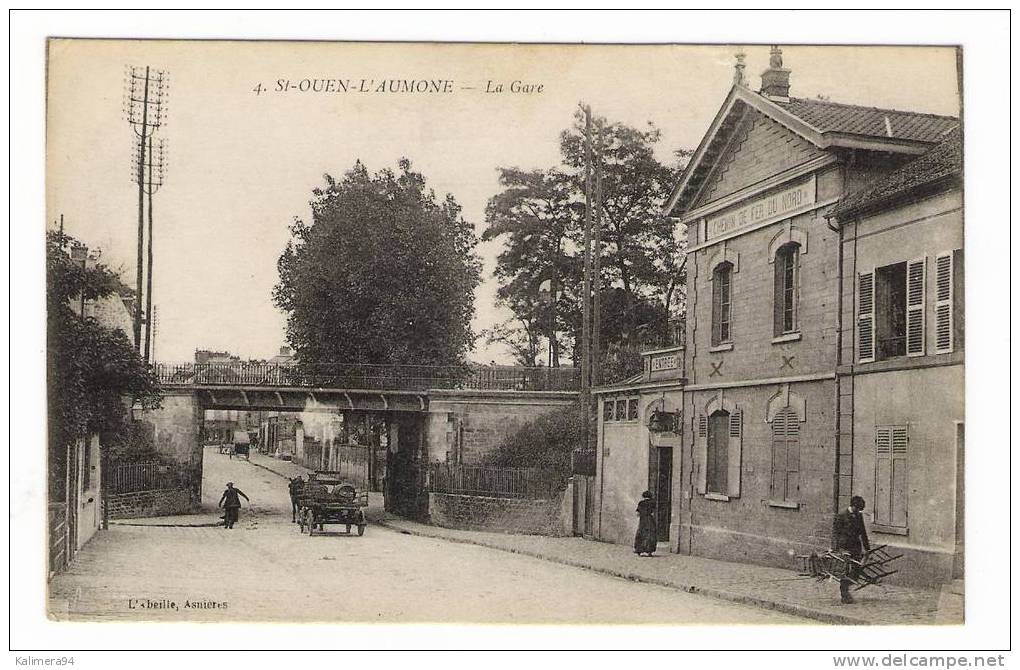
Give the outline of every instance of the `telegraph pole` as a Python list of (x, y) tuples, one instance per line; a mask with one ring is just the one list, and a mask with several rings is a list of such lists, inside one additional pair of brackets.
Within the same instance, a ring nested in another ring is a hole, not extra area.
[(594, 227), (594, 261), (593, 278), (594, 276), (592, 319), (592, 361), (591, 365), (592, 385), (599, 385), (602, 380), (600, 359), (600, 304), (601, 282), (601, 234), (602, 212), (602, 179), (603, 173), (602, 148), (602, 135), (601, 128), (596, 127), (595, 170)]
[[(160, 140), (158, 146), (158, 152), (153, 153), (152, 135), (148, 139), (148, 161), (146, 167), (147, 177), (145, 190), (148, 197), (148, 239), (147, 262), (146, 313), (145, 319), (146, 331), (144, 353), (144, 361), (150, 362), (150, 350), (153, 333), (152, 275), (153, 269), (153, 194), (162, 186), (166, 170), (165, 155), (165, 140)], [(152, 173), (155, 167), (156, 173)]]
[(162, 124), (165, 116), (164, 95), (167, 84), (166, 72), (145, 67), (130, 67), (126, 73), (125, 100), (125, 116), (138, 138), (138, 149), (133, 177), (138, 186), (138, 216), (136, 289), (133, 330), (135, 348), (141, 353), (142, 303), (143, 293), (145, 220), (144, 203), (146, 192), (146, 156), (151, 144), (151, 136)]
[(592, 161), (591, 116), (590, 106), (584, 105), (583, 109), (585, 120), (585, 212), (583, 238), (584, 268), (582, 295), (581, 397), (585, 448), (590, 448), (589, 430), (591, 418), (590, 398), (591, 388), (590, 328), (591, 322), (591, 283), (592, 261), (591, 255), (592, 199)]

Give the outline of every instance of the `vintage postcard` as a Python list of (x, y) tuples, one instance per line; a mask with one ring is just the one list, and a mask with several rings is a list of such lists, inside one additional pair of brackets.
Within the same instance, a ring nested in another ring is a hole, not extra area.
[(953, 46), (726, 44), (526, 44), (51, 39), (47, 42), (46, 203), (48, 444), (47, 613), (55, 621), (536, 624), (961, 625), (964, 621), (965, 281), (962, 96), (966, 50)]

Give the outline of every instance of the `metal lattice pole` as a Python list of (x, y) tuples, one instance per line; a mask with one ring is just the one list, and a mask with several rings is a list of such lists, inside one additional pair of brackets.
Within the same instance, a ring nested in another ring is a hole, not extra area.
[(138, 186), (138, 214), (136, 290), (133, 326), (134, 343), (137, 350), (142, 353), (141, 330), (143, 321), (142, 310), (144, 263), (145, 216), (144, 203), (147, 194), (151, 198), (151, 171), (147, 173), (146, 167), (151, 167), (151, 135), (165, 123), (166, 109), (165, 99), (168, 91), (168, 78), (166, 72), (146, 67), (128, 67), (125, 76), (125, 91), (124, 110), (125, 118), (132, 127), (138, 139), (132, 173), (133, 180)]

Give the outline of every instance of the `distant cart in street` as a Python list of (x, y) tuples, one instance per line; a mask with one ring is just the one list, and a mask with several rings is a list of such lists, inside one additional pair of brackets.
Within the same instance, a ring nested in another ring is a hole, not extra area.
[(230, 453), (231, 458), (236, 455), (240, 457), (244, 457), (246, 460), (250, 460), (250, 437), (247, 431), (241, 430), (234, 430)]
[(357, 487), (339, 473), (331, 471), (316, 471), (302, 487), (297, 499), (298, 509), (297, 519), (302, 534), (307, 529), (309, 536), (325, 531), (326, 524), (345, 524), (347, 534), (351, 532), (352, 527), (356, 527), (359, 536), (363, 536), (367, 524), (364, 510), (368, 505), (368, 495), (367, 491), (357, 492)]

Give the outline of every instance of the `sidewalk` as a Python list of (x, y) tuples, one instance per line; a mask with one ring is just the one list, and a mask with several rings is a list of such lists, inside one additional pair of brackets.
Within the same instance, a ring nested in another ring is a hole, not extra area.
[(487, 547), (530, 556), (639, 582), (650, 583), (835, 624), (866, 625), (922, 625), (963, 623), (963, 598), (944, 589), (940, 591), (894, 586), (870, 587), (855, 593), (857, 604), (840, 605), (837, 584), (833, 582), (818, 583), (788, 570), (666, 553), (650, 558), (637, 558), (630, 547), (576, 538), (563, 538), (455, 530), (420, 524), (387, 515), (383, 525), (402, 532)]
[[(835, 624), (862, 625), (929, 625), (962, 624), (964, 612), (963, 597), (949, 592), (948, 588), (933, 590), (888, 585), (869, 587), (855, 593), (856, 604), (840, 605), (837, 584), (831, 581), (819, 583), (789, 570), (666, 553), (650, 558), (637, 558), (630, 547), (582, 539), (457, 530), (413, 522), (386, 513), (373, 501), (374, 521), (399, 532), (480, 546), (529, 556), (639, 582), (649, 583)], [(252, 464), (283, 477), (294, 477), (310, 472), (302, 466), (253, 453)]]

